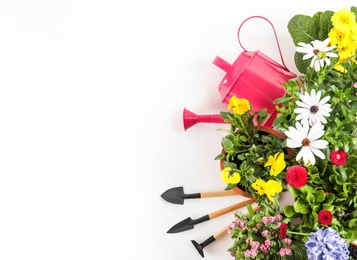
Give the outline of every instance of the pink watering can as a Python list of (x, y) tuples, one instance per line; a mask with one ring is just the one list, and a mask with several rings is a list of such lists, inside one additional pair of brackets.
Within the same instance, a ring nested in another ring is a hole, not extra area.
[[(218, 90), (222, 98), (222, 102), (228, 104), (231, 97), (235, 96), (239, 98), (247, 98), (252, 105), (252, 113), (266, 107), (268, 113), (271, 115), (262, 125), (267, 127), (271, 127), (278, 113), (275, 107), (274, 100), (284, 96), (286, 91), (282, 83), (287, 82), (292, 78), (296, 78), (295, 74), (289, 71), (284, 62), (277, 36), (273, 24), (267, 19), (261, 16), (252, 16), (243, 21), (238, 30), (238, 42), (244, 51), (240, 54), (233, 64), (229, 64), (228, 62), (217, 56), (216, 56), (212, 63), (226, 72), (218, 87)], [(254, 51), (248, 51), (242, 46), (239, 35), (242, 25), (248, 20), (253, 18), (261, 18), (267, 21), (272, 26), (279, 52), (281, 59), (282, 65), (273, 60), (269, 57), (258, 50)], [(193, 125), (200, 122), (211, 123), (225, 123), (223, 119), (218, 114), (212, 115), (197, 115), (193, 113), (185, 108), (183, 113), (184, 121), (184, 129), (186, 130)]]
[[(277, 36), (273, 24), (267, 19), (260, 16), (252, 16), (243, 21), (238, 30), (238, 42), (244, 51), (241, 53), (232, 65), (221, 58), (216, 56), (212, 63), (214, 64), (226, 72), (226, 74), (223, 78), (218, 87), (219, 92), (222, 98), (222, 102), (228, 104), (231, 97), (235, 96), (239, 98), (246, 98), (253, 104), (252, 113), (266, 107), (267, 111), (271, 115), (267, 121), (262, 124), (268, 127), (271, 127), (276, 117), (277, 112), (273, 103), (275, 99), (279, 98), (284, 96), (286, 91), (282, 83), (286, 82), (290, 79), (296, 77), (296, 75), (288, 70), (284, 62)], [(251, 51), (247, 51), (242, 45), (239, 37), (239, 33), (243, 24), (248, 20), (254, 18), (261, 18), (269, 22), (273, 29), (280, 56), (281, 57), (282, 65), (273, 60), (258, 50), (253, 52)]]

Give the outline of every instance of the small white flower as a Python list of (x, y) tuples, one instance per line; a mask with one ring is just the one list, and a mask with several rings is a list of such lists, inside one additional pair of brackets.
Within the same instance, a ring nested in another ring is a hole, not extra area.
[(336, 45), (330, 46), (328, 46), (330, 41), (330, 38), (328, 38), (323, 41), (317, 40), (312, 41), (310, 44), (302, 43), (298, 43), (299, 47), (295, 48), (297, 52), (306, 53), (303, 57), (304, 60), (312, 58), (310, 65), (313, 68), (317, 71), (324, 67), (324, 64), (330, 65), (330, 57), (338, 57), (338, 55), (330, 51), (337, 47)]
[(312, 126), (317, 123), (327, 124), (325, 117), (331, 116), (329, 112), (332, 112), (331, 105), (327, 103), (330, 99), (330, 96), (327, 96), (321, 99), (321, 91), (316, 92), (313, 88), (310, 95), (309, 93), (301, 94), (299, 99), (302, 101), (296, 101), (296, 104), (300, 107), (295, 109), (294, 108), (294, 112), (298, 114), (295, 120), (300, 120), (303, 124), (307, 122)]
[(329, 143), (325, 140), (318, 140), (325, 132), (321, 124), (314, 124), (309, 131), (309, 125), (306, 123), (302, 125), (298, 122), (296, 124), (296, 128), (290, 126), (288, 131), (285, 132), (285, 134), (288, 138), (287, 139), (287, 146), (290, 148), (295, 148), (302, 147), (297, 155), (296, 160), (303, 158), (304, 164), (309, 164), (314, 165), (316, 161), (315, 160), (315, 155), (321, 159), (325, 159), (325, 154), (319, 150), (321, 149), (325, 149)]

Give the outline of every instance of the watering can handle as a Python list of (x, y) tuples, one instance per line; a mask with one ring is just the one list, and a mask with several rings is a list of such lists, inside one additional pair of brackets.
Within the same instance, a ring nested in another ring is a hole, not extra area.
[(238, 41), (240, 45), (244, 51), (247, 51), (243, 46), (241, 43), (239, 35), (241, 28), (246, 21), (253, 18), (260, 18), (266, 20), (272, 27), (276, 41), (278, 48), (279, 53), (281, 58), (282, 64), (287, 70), (289, 70), (288, 69), (285, 64), (284, 61), (280, 46), (276, 32), (274, 27), (271, 21), (270, 21), (266, 18), (262, 16), (253, 16), (246, 18), (241, 24), (238, 30), (237, 36), (238, 40)]

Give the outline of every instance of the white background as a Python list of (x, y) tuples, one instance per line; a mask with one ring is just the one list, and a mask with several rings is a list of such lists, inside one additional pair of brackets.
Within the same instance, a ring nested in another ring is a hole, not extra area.
[[(223, 228), (231, 221), (233, 213), (196, 225), (194, 229), (176, 234), (165, 233), (171, 226), (188, 217), (197, 218), (242, 200), (238, 197), (209, 198), (185, 201), (184, 206), (165, 202), (160, 195), (169, 188), (183, 186), (186, 193), (223, 190), (225, 186), (219, 178), (219, 163), (213, 159), (220, 151), (223, 124), (198, 124), (184, 132), (181, 113), (184, 107), (198, 114), (216, 114), (227, 107), (222, 103), (217, 87), (225, 73), (211, 62), (217, 54), (231, 64), (242, 51), (237, 40), (237, 30), (242, 21), (252, 15), (263, 15), (275, 25), (286, 66), (297, 74), (293, 60), (294, 47), (286, 26), (292, 16), (299, 13), (310, 15), (319, 10), (335, 10), (352, 6), (356, 1), (320, 1), (316, 0), (282, 1), (196, 0), (166, 1), (162, 0), (120, 1), (63, 0), (59, 1), (4, 1), (0, 1), (0, 260), (77, 260), (146, 259), (165, 260), (202, 259), (189, 240), (203, 241)], [(280, 61), (272, 31), (268, 23), (260, 20), (245, 23), (240, 36), (246, 49), (254, 51), (258, 49), (275, 60)], [(232, 243), (227, 234), (204, 248), (205, 259), (232, 259), (226, 251)]]

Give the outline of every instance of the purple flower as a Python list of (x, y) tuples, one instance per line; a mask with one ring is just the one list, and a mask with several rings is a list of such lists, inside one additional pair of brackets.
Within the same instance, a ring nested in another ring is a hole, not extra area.
[(308, 240), (305, 244), (307, 250), (308, 260), (328, 259), (332, 259), (347, 260), (349, 256), (349, 251), (346, 244), (346, 240), (340, 236), (338, 232), (332, 228), (328, 227), (329, 228), (320, 228), (322, 229), (317, 228), (315, 232), (310, 234)]

